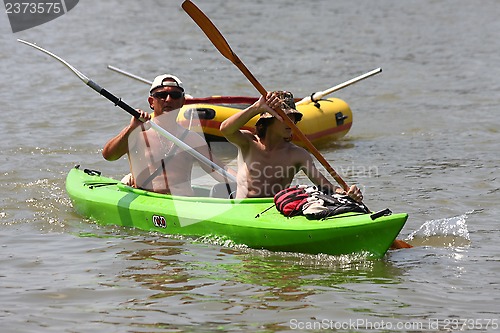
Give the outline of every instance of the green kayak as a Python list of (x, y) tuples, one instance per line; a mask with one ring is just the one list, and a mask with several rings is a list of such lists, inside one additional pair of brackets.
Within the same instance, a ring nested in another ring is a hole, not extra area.
[(288, 218), (279, 213), (273, 206), (273, 198), (265, 198), (236, 200), (209, 197), (210, 189), (198, 187), (194, 189), (197, 197), (184, 197), (154, 193), (127, 186), (114, 179), (101, 176), (99, 172), (74, 167), (69, 173), (66, 180), (66, 189), (76, 211), (83, 216), (92, 219), (101, 224), (117, 225), (174, 235), (201, 236), (212, 236), (230, 240), (236, 244), (241, 244), (257, 249), (315, 254), (321, 253), (335, 255), (358, 253), (366, 253), (373, 258), (383, 257), (403, 227), (408, 217), (405, 213), (376, 216), (372, 214), (347, 213), (321, 220), (310, 220), (303, 216)]

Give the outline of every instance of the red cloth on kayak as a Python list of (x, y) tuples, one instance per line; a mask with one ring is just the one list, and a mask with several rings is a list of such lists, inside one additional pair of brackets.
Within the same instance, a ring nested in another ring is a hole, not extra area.
[(278, 210), (285, 216), (290, 217), (302, 214), (302, 208), (309, 198), (309, 194), (305, 192), (305, 187), (293, 186), (280, 191), (274, 197), (274, 201)]

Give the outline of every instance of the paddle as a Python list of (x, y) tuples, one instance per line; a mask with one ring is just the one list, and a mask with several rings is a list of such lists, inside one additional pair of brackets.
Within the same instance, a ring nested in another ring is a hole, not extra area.
[[(47, 54), (61, 62), (75, 74), (88, 86), (124, 110), (134, 117), (140, 119), (140, 115), (139, 112), (127, 104), (122, 100), (101, 87), (60, 57), (37, 45), (17, 38), (17, 41), (21, 42)], [(228, 173), (222, 168), (187, 144), (180, 140), (172, 134), (164, 129), (154, 122), (149, 122), (152, 128), (160, 134), (173, 142), (177, 146), (190, 154), (195, 158), (218, 172), (223, 176), (234, 182), (236, 181), (235, 177)]]
[[(264, 97), (267, 93), (266, 90), (246, 67), (232, 50), (229, 45), (220, 32), (205, 14), (195, 5), (190, 0), (186, 0), (182, 3), (182, 7), (192, 19), (193, 19), (223, 56), (230, 60), (233, 64), (237, 66), (240, 70), (254, 86)], [(337, 182), (346, 192), (350, 189), (347, 184), (329, 164), (326, 160), (310, 141), (300, 130), (290, 118), (279, 108), (275, 111), (282, 117), (284, 121), (317, 159)]]
[[(224, 57), (225, 57), (240, 69), (240, 70), (261, 94), (265, 96), (267, 92), (264, 88), (242, 62), (230, 47), (228, 43), (217, 28), (201, 10), (189, 0), (185, 0), (182, 5), (182, 7), (186, 12), (195, 22)], [(276, 110), (285, 122), (293, 131), (305, 144), (310, 151), (318, 160), (345, 191), (349, 191), (349, 187), (345, 182), (329, 164), (326, 160), (294, 123), (280, 108)], [(398, 241), (393, 244), (394, 248), (412, 247), (403, 241)]]
[(296, 103), (296, 105), (307, 104), (311, 102), (311, 101), (315, 103), (322, 98), (334, 92), (344, 88), (350, 85), (377, 74), (383, 71), (380, 67), (371, 71), (335, 86), (323, 91), (314, 93), (310, 96), (304, 98)]
[(108, 69), (115, 71), (119, 73), (127, 76), (137, 80), (144, 83), (151, 85), (152, 83), (152, 81), (151, 81), (139, 76), (126, 71), (111, 65), (107, 65)]
[[(339, 90), (372, 76), (382, 72), (382, 68), (378, 68), (371, 71), (330, 88), (323, 91), (318, 92), (311, 94), (311, 96), (304, 97), (303, 99), (296, 99), (296, 105), (307, 104), (311, 102), (316, 102), (326, 96), (334, 92)], [(111, 65), (107, 65), (108, 69), (109, 69), (139, 81), (151, 85), (152, 82), (142, 77), (119, 68)], [(187, 98), (197, 102), (199, 100), (205, 103), (207, 98), (195, 98), (189, 95), (186, 95)], [(230, 98), (233, 96), (214, 96), (210, 97), (207, 97), (215, 100), (225, 98)]]

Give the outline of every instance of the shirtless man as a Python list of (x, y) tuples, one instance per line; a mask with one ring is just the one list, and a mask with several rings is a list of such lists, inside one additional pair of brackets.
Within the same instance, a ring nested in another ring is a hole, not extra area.
[[(297, 172), (303, 171), (313, 183), (321, 189), (339, 193), (346, 193), (343, 189), (332, 184), (315, 166), (312, 158), (308, 151), (292, 143), (292, 131), (274, 109), (279, 107), (296, 123), (301, 120), (302, 114), (296, 110), (292, 94), (288, 92), (269, 92), (266, 97), (262, 96), (255, 103), (244, 110), (231, 116), (221, 124), (220, 130), (228, 140), (239, 148), (238, 157), (237, 189), (236, 198), (257, 197), (273, 197), (276, 193), (290, 185)], [(240, 129), (251, 119), (260, 113), (260, 117), (256, 124), (256, 133)], [(353, 185), (346, 194), (355, 200), (361, 202), (363, 197), (357, 186)]]
[[(191, 172), (196, 159), (190, 154), (177, 147), (172, 142), (160, 135), (152, 128), (147, 129), (144, 123), (138, 119), (132, 117), (130, 123), (117, 135), (105, 144), (102, 154), (106, 160), (113, 161), (118, 159), (127, 153), (133, 178), (130, 185), (155, 192), (185, 196), (194, 196), (191, 186)], [(209, 159), (214, 160), (205, 141), (199, 134), (190, 131), (179, 125), (176, 120), (180, 108), (184, 105), (185, 99), (183, 84), (176, 76), (165, 74), (156, 77), (150, 89), (149, 104), (154, 113), (153, 121)], [(204, 163), (200, 163), (201, 167), (219, 181), (228, 181)], [(138, 109), (142, 119), (150, 120), (152, 115)], [(136, 128), (137, 135), (131, 135)], [(232, 170), (228, 170), (231, 174), (237, 174)], [(135, 158), (130, 158), (133, 153)]]

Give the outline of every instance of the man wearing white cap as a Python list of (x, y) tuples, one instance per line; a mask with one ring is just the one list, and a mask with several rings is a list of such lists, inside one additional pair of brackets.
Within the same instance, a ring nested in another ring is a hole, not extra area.
[[(117, 135), (105, 144), (102, 154), (106, 160), (113, 161), (118, 159), (127, 153), (133, 178), (128, 183), (136, 187), (156, 192), (170, 194), (186, 196), (193, 196), (193, 191), (191, 187), (191, 174), (195, 159), (192, 155), (180, 149), (167, 139), (161, 136), (153, 129), (145, 127), (143, 122), (139, 119), (132, 117), (130, 123)], [(198, 134), (188, 130), (177, 123), (178, 112), (185, 102), (185, 94), (183, 84), (177, 76), (165, 74), (156, 77), (151, 85), (148, 103), (153, 111), (154, 117), (142, 110), (138, 110), (143, 120), (151, 120), (209, 159), (214, 160), (204, 139)], [(219, 181), (225, 181), (224, 177), (213, 171), (210, 167), (200, 162), (201, 167)], [(134, 130), (141, 126), (140, 135), (131, 135)], [(234, 170), (227, 170), (234, 175)], [(138, 168), (138, 163), (144, 164)], [(214, 161), (219, 165), (218, 161)]]

